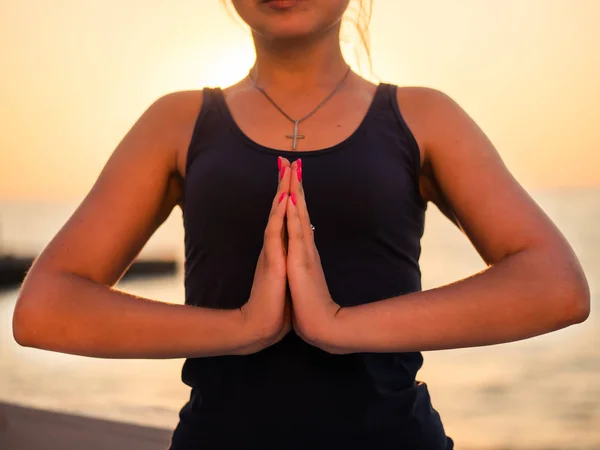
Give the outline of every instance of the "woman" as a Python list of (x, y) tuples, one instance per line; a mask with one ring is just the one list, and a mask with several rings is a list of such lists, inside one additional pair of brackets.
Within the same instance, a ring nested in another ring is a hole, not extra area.
[[(171, 449), (445, 449), (453, 448), (423, 382), (415, 380), (423, 361), (420, 351), (488, 345), (528, 338), (584, 321), (589, 314), (590, 290), (577, 258), (560, 232), (509, 173), (491, 143), (461, 108), (447, 96), (433, 89), (370, 83), (349, 69), (340, 52), (339, 25), (350, 0), (233, 0), (233, 6), (252, 30), (257, 59), (247, 78), (228, 88), (171, 93), (153, 103), (120, 143), (88, 196), (35, 262), (21, 290), (14, 316), (14, 336), (20, 344), (63, 352), (107, 358), (186, 358), (182, 378), (192, 389), (172, 438)], [(176, 305), (133, 296), (113, 288), (142, 246), (178, 203), (182, 209), (185, 229), (186, 305)], [(422, 292), (418, 259), (427, 202), (432, 201), (472, 242), (489, 267), (472, 277)]]

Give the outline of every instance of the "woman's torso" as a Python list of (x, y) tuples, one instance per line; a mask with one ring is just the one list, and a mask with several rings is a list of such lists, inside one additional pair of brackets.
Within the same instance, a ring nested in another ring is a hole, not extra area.
[[(312, 223), (316, 226), (315, 239), (330, 292), (337, 303), (347, 307), (421, 290), (419, 259), (426, 204), (420, 191), (421, 152), (398, 106), (395, 85), (380, 84), (362, 110), (336, 125), (329, 117), (320, 117), (321, 123), (300, 130), (308, 137), (327, 123), (333, 128), (327, 148), (296, 152), (272, 149), (266, 145), (274, 133), (259, 134), (260, 117), (251, 119), (243, 109), (230, 109), (221, 89), (204, 89), (201, 110), (194, 121), (187, 150), (179, 162), (184, 178), (183, 216), (185, 232), (185, 270), (186, 304), (215, 308), (238, 308), (247, 300), (272, 198), (277, 186), (277, 156), (303, 159), (303, 182)], [(410, 443), (415, 448), (446, 449), (446, 438), (437, 412), (432, 408), (426, 385), (414, 381), (423, 360), (420, 353), (365, 353), (334, 356), (305, 343), (292, 332), (277, 344), (253, 355), (192, 358), (185, 361), (182, 380), (193, 388), (191, 398), (181, 411), (181, 421), (174, 435), (205, 443), (207, 450), (213, 437), (223, 449), (223, 439), (242, 439), (285, 433), (300, 433), (306, 436), (352, 436), (352, 442), (367, 433), (384, 441)]]

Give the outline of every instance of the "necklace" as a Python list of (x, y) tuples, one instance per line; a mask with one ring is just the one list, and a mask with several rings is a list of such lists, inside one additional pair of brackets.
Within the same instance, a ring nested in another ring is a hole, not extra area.
[(249, 78), (252, 82), (255, 88), (264, 95), (269, 102), (285, 117), (294, 124), (293, 134), (285, 136), (288, 139), (292, 139), (292, 149), (296, 150), (298, 140), (306, 137), (303, 135), (299, 134), (299, 124), (313, 115), (317, 111), (334, 95), (338, 92), (350, 74), (351, 68), (349, 67), (342, 79), (330, 94), (323, 100), (310, 112), (300, 119), (294, 119), (281, 109), (271, 97), (267, 94), (265, 90), (258, 85), (250, 73), (249, 74)]

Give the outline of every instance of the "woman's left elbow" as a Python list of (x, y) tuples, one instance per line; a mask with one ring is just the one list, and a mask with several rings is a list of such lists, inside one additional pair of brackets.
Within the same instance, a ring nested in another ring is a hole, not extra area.
[(581, 323), (585, 321), (589, 317), (591, 308), (590, 304), (591, 296), (589, 286), (587, 283), (578, 283), (575, 289), (572, 289), (569, 295), (564, 295), (562, 303), (561, 314), (566, 326)]
[(572, 315), (574, 323), (581, 323), (585, 321), (589, 317), (591, 309), (590, 302), (590, 298), (583, 298), (578, 300), (573, 308), (573, 315)]

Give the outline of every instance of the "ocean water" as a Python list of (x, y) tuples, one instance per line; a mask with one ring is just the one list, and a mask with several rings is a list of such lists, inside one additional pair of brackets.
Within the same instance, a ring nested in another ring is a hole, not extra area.
[[(447, 432), (457, 442), (457, 449), (534, 450), (581, 450), (600, 449), (600, 319), (595, 310), (600, 304), (600, 190), (579, 190), (529, 191), (568, 239), (583, 265), (592, 291), (592, 314), (585, 323), (535, 338), (507, 344), (475, 348), (425, 352), (425, 364), (418, 377), (428, 384), (434, 406), (440, 414)], [(181, 359), (163, 360), (109, 360), (75, 356), (20, 347), (12, 340), (11, 321), (17, 293), (12, 291), (0, 291), (0, 401), (146, 425), (173, 428), (177, 422), (177, 413), (190, 393), (180, 380)], [(427, 215), (421, 262), (424, 290), (443, 285), (482, 270), (485, 265), (469, 241), (430, 204)], [(75, 208), (73, 204), (13, 203), (0, 203), (0, 251), (27, 254), (36, 254), (57, 231)], [(175, 276), (123, 282), (118, 287), (135, 294), (174, 303), (183, 303), (184, 296), (182, 271)], [(183, 261), (181, 213), (176, 209), (171, 217), (155, 234), (142, 252), (142, 256), (173, 257)]]

